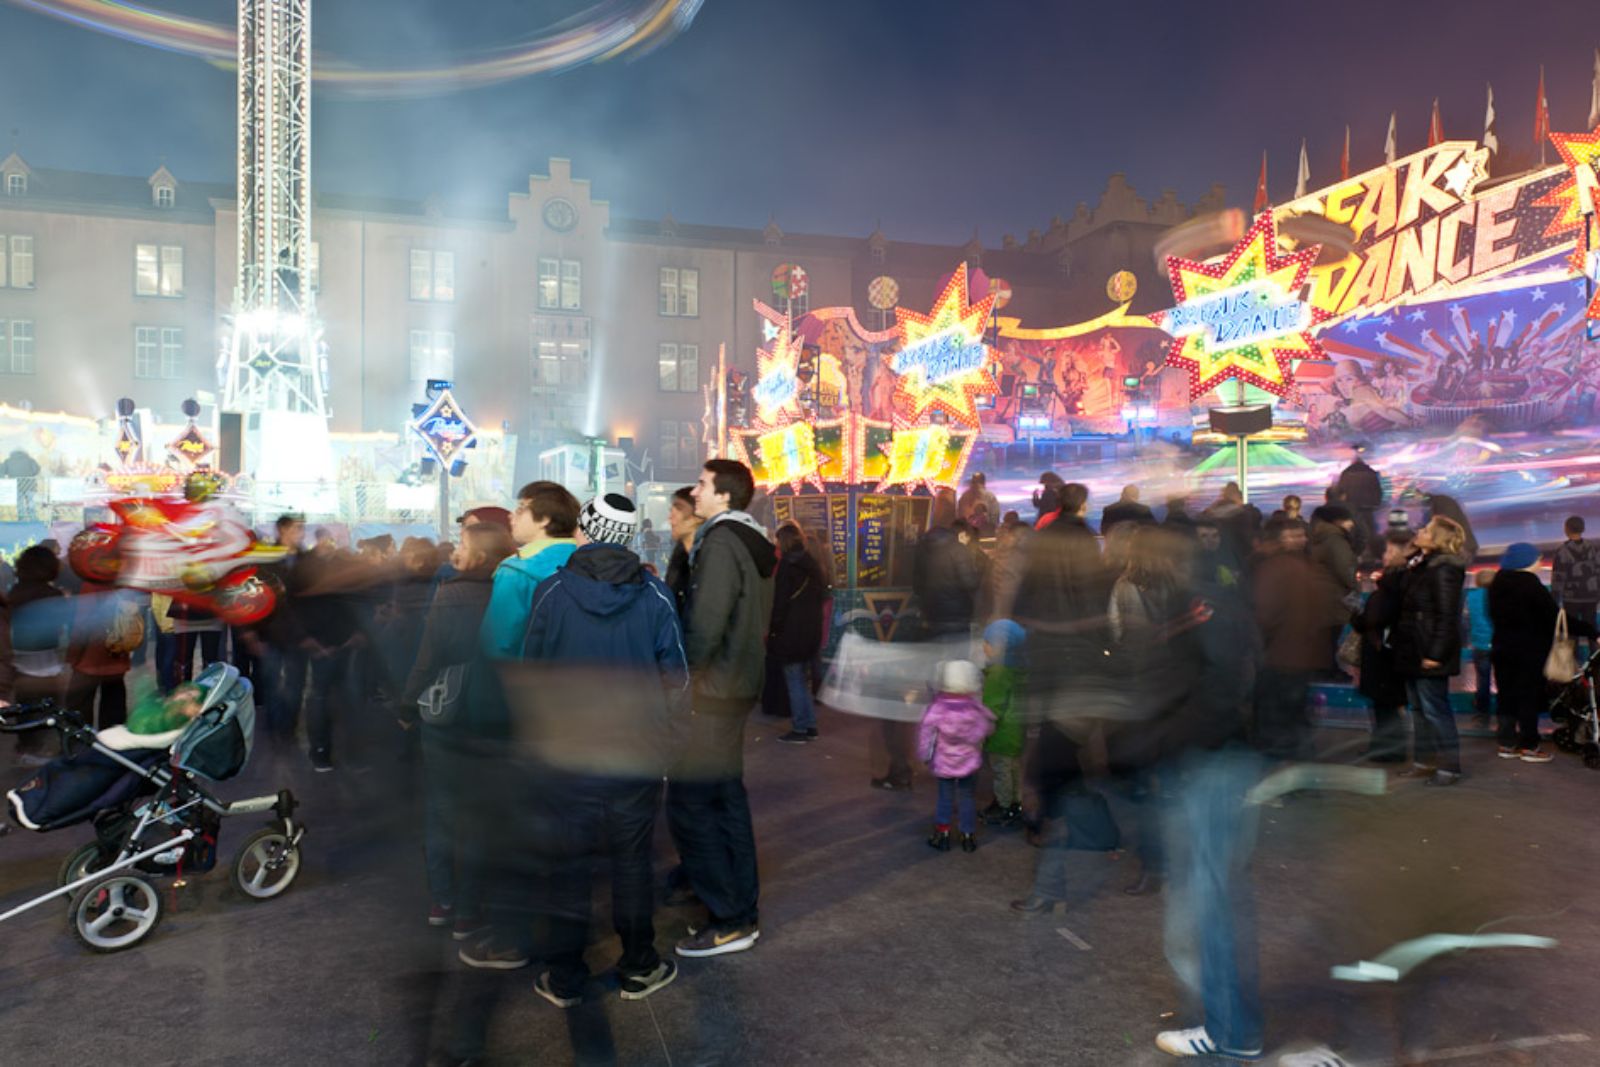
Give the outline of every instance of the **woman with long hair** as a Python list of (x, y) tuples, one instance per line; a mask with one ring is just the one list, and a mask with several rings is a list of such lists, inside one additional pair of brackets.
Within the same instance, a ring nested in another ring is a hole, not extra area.
[(1413, 765), (1404, 775), (1424, 778), (1428, 785), (1454, 786), (1461, 776), (1459, 735), (1449, 701), (1449, 679), (1460, 671), (1462, 602), (1466, 560), (1461, 557), (1467, 537), (1460, 523), (1437, 514), (1416, 536), (1417, 554), (1410, 559), (1391, 642), (1396, 672), (1405, 680), (1415, 725)]

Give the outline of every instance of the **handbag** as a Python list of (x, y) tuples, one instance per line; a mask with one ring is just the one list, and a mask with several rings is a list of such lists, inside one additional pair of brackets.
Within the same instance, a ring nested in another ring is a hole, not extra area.
[(433, 683), (424, 690), (418, 698), (418, 712), (420, 720), (427, 725), (442, 726), (452, 724), (460, 714), (465, 684), (466, 664), (447, 666), (441, 671)]
[(1565, 683), (1573, 680), (1578, 673), (1575, 643), (1569, 636), (1566, 614), (1564, 610), (1558, 610), (1551, 649), (1544, 664), (1544, 675), (1548, 680)]
[(1341, 640), (1337, 652), (1337, 662), (1343, 666), (1355, 669), (1360, 668), (1363, 635), (1351, 629)]

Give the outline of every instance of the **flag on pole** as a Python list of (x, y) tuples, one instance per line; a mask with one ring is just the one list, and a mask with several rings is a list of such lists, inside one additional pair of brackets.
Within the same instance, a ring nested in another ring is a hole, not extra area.
[(1350, 128), (1347, 123), (1340, 165), (1340, 172), (1341, 180), (1348, 180), (1350, 176)]
[(1600, 127), (1600, 48), (1596, 48), (1595, 55), (1594, 72), (1591, 93), (1591, 103), (1589, 117), (1589, 124), (1590, 128)]
[(1396, 157), (1396, 115), (1392, 111), (1385, 143), (1385, 159), (1387, 164), (1394, 164)]
[(1253, 206), (1253, 214), (1260, 214), (1268, 204), (1267, 179), (1267, 154), (1264, 150)]
[(1546, 145), (1550, 132), (1550, 126), (1545, 86), (1544, 69), (1541, 64), (1536, 107), (1536, 113), (1534, 133), (1535, 139), (1539, 149), (1541, 166), (1546, 163)]
[(1439, 144), (1444, 140), (1444, 136), (1439, 108), (1438, 98), (1434, 98), (1428, 134), (1428, 148)]
[(1294, 195), (1296, 199), (1304, 197), (1307, 192), (1310, 175), (1306, 141), (1303, 137), (1300, 151), (1295, 192)]
[(1493, 156), (1497, 156), (1499, 148), (1492, 85), (1488, 85), (1487, 90), (1487, 98), (1484, 131), (1482, 138), (1482, 143)]

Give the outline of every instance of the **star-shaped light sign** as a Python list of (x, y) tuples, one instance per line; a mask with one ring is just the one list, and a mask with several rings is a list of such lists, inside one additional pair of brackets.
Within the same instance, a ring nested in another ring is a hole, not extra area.
[(411, 422), (411, 429), (418, 434), (441, 464), (447, 467), (460, 457), (460, 453), (475, 444), (477, 431), (448, 390), (443, 388), (428, 407)]
[(953, 275), (928, 315), (896, 307), (897, 324), (904, 343), (892, 358), (891, 367), (897, 375), (896, 395), (909, 401), (909, 422), (915, 422), (932, 410), (941, 410), (956, 423), (975, 428), (980, 424), (975, 398), (998, 393), (998, 386), (990, 370), (992, 355), (984, 339), (995, 299), (992, 293), (975, 304), (968, 304), (968, 272), (963, 262)]
[(785, 314), (777, 325), (777, 332), (768, 348), (757, 350), (757, 380), (750, 394), (757, 407), (757, 418), (760, 423), (773, 426), (781, 425), (802, 415), (799, 397), (798, 365), (802, 351), (802, 341), (794, 335), (790, 318)]
[[(1595, 214), (1600, 207), (1600, 125), (1584, 134), (1549, 133), (1550, 138), (1562, 160), (1571, 172), (1571, 178), (1535, 203), (1544, 206), (1557, 206), (1558, 212), (1547, 228), (1547, 236), (1577, 231), (1578, 239), (1569, 263), (1575, 271), (1600, 283), (1600, 273), (1590, 251), (1600, 228)], [(1585, 311), (1586, 319), (1600, 321), (1600, 292)], [(1585, 240), (1585, 226), (1590, 227), (1589, 240)]]
[(1321, 248), (1313, 245), (1290, 253), (1279, 253), (1274, 219), (1269, 211), (1259, 216), (1237, 245), (1220, 262), (1209, 264), (1168, 256), (1167, 264), (1177, 308), (1151, 316), (1174, 337), (1165, 364), (1189, 371), (1191, 399), (1199, 399), (1225, 381), (1240, 380), (1284, 398), (1295, 394), (1293, 360), (1326, 358), (1310, 328), (1327, 317), (1300, 298)]

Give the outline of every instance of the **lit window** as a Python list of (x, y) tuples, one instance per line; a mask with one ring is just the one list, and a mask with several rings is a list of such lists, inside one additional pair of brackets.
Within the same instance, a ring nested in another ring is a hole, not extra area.
[(658, 351), (659, 390), (665, 392), (699, 392), (699, 361), (697, 345), (672, 343), (660, 343)]
[(155, 186), (154, 193), (154, 203), (159, 208), (172, 208), (175, 203), (175, 188), (165, 185)]
[(662, 267), (659, 272), (659, 314), (666, 317), (698, 317), (698, 270), (693, 268), (680, 268)]
[(586, 384), (589, 358), (589, 343), (587, 339), (565, 341), (534, 340), (534, 381), (541, 386), (582, 386)]
[(574, 311), (581, 309), (581, 262), (573, 260), (563, 260), (561, 264), (561, 310)]
[(449, 302), (455, 299), (455, 285), (454, 256), (452, 252), (423, 249), (411, 249), (409, 264), (409, 287), (411, 300)]
[(32, 289), (35, 283), (34, 268), (34, 240), (32, 236), (12, 235), (9, 239), (9, 272), (4, 253), (7, 246), (7, 239), (0, 234), (0, 287), (9, 287), (19, 289)]
[(452, 379), (454, 375), (454, 333), (445, 331), (410, 330), (409, 335), (409, 351), (410, 377), (413, 382), (422, 382), (432, 379)]
[(184, 292), (184, 250), (181, 246), (138, 244), (136, 248), (136, 294), (143, 296), (182, 297)]
[(25, 195), (27, 186), (27, 178), (25, 174), (14, 173), (6, 175), (6, 191), (8, 195), (15, 196)]
[[(15, 374), (33, 374), (35, 369), (34, 326), (33, 320), (11, 320), (10, 325), (10, 349), (9, 372)], [(4, 330), (0, 327), (0, 337), (4, 336)]]
[(540, 309), (559, 309), (559, 298), (560, 280), (558, 260), (541, 258), (538, 262), (538, 305)]

